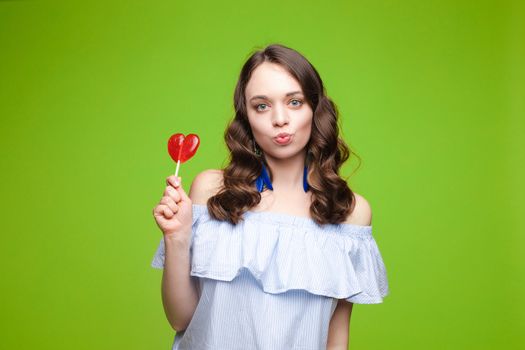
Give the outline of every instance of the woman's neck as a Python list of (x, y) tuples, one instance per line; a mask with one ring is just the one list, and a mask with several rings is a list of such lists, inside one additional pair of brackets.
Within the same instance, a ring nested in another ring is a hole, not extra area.
[(266, 156), (266, 160), (272, 172), (272, 186), (274, 191), (285, 192), (296, 189), (301, 189), (303, 192), (303, 176), (306, 152), (301, 152), (292, 157), (284, 159), (279, 159)]

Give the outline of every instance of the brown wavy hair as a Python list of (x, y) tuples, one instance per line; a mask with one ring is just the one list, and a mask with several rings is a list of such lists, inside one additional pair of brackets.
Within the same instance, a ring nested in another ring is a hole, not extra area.
[(321, 225), (329, 223), (336, 224), (344, 222), (355, 206), (355, 196), (345, 180), (339, 176), (339, 169), (349, 157), (351, 150), (339, 136), (338, 117), (337, 107), (327, 95), (321, 79), (317, 71), (305, 57), (295, 50), (280, 44), (272, 44), (264, 48), (253, 52), (242, 67), (234, 92), (234, 101), (235, 115), (225, 131), (224, 138), (230, 152), (229, 163), (223, 169), (223, 184), (216, 194), (208, 199), (207, 208), (213, 218), (235, 224), (242, 220), (243, 213), (257, 205), (262, 199), (254, 183), (262, 170), (263, 161), (272, 180), (272, 173), (263, 154), (258, 158), (252, 147), (254, 138), (248, 120), (245, 93), (245, 89), (253, 71), (265, 61), (281, 65), (297, 80), (302, 88), (306, 101), (314, 111), (310, 138), (306, 146), (307, 153), (306, 164), (308, 168), (307, 181), (310, 187), (312, 201), (310, 207), (310, 214), (314, 221)]

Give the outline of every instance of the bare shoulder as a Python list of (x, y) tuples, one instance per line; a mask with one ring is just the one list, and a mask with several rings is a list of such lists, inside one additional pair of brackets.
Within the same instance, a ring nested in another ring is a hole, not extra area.
[(194, 179), (190, 188), (189, 196), (193, 204), (198, 204), (205, 205), (210, 197), (216, 194), (223, 183), (223, 171), (216, 169), (208, 169), (199, 173)]
[(362, 196), (354, 192), (355, 200), (356, 200), (355, 204), (354, 209), (345, 222), (350, 224), (367, 226), (371, 224), (372, 217), (372, 213), (370, 205), (366, 199)]

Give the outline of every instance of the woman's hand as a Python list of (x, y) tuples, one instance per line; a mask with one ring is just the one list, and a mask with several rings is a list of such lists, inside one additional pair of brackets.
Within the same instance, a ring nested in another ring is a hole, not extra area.
[(192, 224), (192, 203), (181, 185), (181, 178), (173, 175), (167, 178), (167, 185), (159, 204), (153, 210), (153, 214), (158, 226), (166, 237), (183, 238), (189, 240), (191, 236)]

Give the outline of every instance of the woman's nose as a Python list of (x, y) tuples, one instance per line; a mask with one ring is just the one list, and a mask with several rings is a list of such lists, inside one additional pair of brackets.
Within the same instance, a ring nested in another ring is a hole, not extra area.
[(277, 106), (274, 110), (273, 117), (273, 124), (279, 126), (288, 123), (288, 116), (287, 112), (285, 108), (281, 106)]

